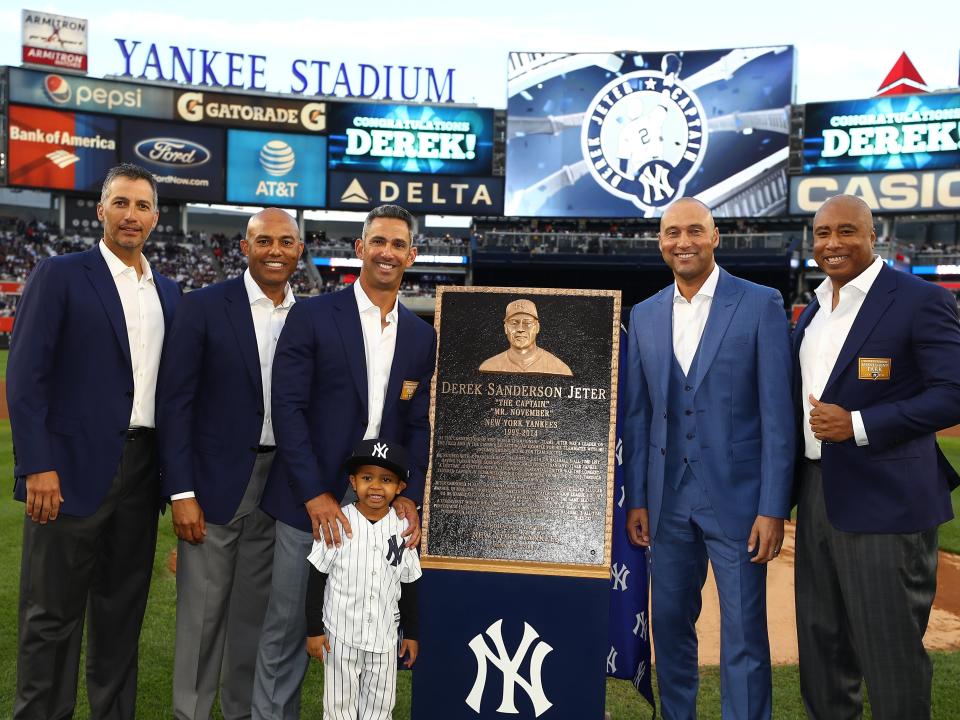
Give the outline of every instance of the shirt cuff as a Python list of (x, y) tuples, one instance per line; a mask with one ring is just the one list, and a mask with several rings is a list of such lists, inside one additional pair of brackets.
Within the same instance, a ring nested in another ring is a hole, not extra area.
[(192, 491), (187, 491), (185, 492), (179, 493), (171, 495), (170, 498), (171, 502), (174, 501), (183, 499), (194, 498), (196, 493)]
[(867, 436), (865, 428), (860, 411), (852, 411), (851, 414), (854, 436), (857, 446), (865, 446), (869, 444), (869, 440)]

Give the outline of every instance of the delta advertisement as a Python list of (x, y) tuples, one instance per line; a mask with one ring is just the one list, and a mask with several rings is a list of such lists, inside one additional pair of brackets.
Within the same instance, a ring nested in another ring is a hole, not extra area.
[(340, 172), (329, 172), (329, 208), (366, 211), (380, 204), (400, 204), (415, 213), (461, 214), (483, 216), (497, 216), (502, 214), (503, 202), (503, 179), (492, 177), (473, 177), (395, 173), (389, 174)]
[(329, 166), (332, 171), (391, 173), (411, 173), (435, 175), (489, 176), (492, 170), (494, 110), (426, 105), (417, 106), (380, 104), (338, 103), (328, 108), (329, 150)]
[(960, 167), (960, 92), (891, 96), (806, 105), (803, 133), (803, 174), (833, 174), (878, 172), (927, 171)]
[(227, 198), (229, 202), (259, 205), (276, 205), (292, 207), (325, 207), (326, 196), (327, 141), (325, 137), (239, 130), (227, 130)]
[(8, 157), (9, 161), (8, 183), (12, 186), (47, 188), (89, 192), (98, 191), (107, 171), (118, 162), (117, 120), (109, 117), (9, 105)]
[(196, 202), (221, 202), (224, 196), (225, 138), (223, 129), (127, 119), (121, 122), (121, 137), (120, 156), (122, 161), (138, 164), (152, 172), (157, 180), (159, 193), (163, 199)]
[(750, 206), (756, 215), (779, 215), (786, 211), (786, 167), (789, 133), (789, 109), (794, 97), (795, 47), (780, 46), (701, 51), (589, 53), (510, 53), (508, 84), (505, 214), (518, 216), (657, 217), (677, 197), (695, 196), (710, 206), (718, 217), (734, 217)]

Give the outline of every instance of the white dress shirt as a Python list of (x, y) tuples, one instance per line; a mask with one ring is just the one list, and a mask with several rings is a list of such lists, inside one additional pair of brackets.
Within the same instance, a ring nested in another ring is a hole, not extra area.
[[(869, 291), (885, 263), (879, 256), (875, 256), (873, 263), (860, 274), (840, 288), (838, 305), (832, 309), (833, 286), (830, 277), (825, 278), (815, 291), (820, 307), (806, 328), (799, 352), (802, 387), (802, 400), (803, 414), (801, 422), (803, 428), (805, 457), (815, 460), (821, 459), (821, 441), (815, 437), (809, 423), (811, 407), (809, 394), (819, 399), (833, 370), (842, 347)], [(851, 411), (855, 442), (860, 446), (867, 445), (868, 440), (860, 411)]]
[(713, 270), (691, 301), (687, 301), (680, 292), (678, 286), (674, 284), (672, 327), (673, 347), (675, 356), (685, 375), (689, 373), (690, 366), (697, 351), (708, 318), (719, 277), (719, 266), (715, 264)]
[(146, 258), (141, 255), (141, 275), (138, 279), (135, 268), (128, 266), (109, 249), (102, 239), (98, 245), (115, 283), (122, 305), (130, 352), (134, 384), (134, 394), (129, 427), (155, 428), (155, 401), (157, 376), (165, 331), (163, 311), (149, 264)]
[(359, 313), (364, 343), (368, 392), (368, 421), (364, 439), (377, 438), (379, 434), (387, 386), (395, 352), (397, 329), (399, 296), (395, 302), (393, 308), (386, 314), (387, 327), (382, 329), (380, 308), (372, 303), (357, 280), (353, 285)]

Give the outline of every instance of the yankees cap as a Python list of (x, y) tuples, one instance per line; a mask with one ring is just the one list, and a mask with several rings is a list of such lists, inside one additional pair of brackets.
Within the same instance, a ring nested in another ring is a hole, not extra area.
[(362, 441), (355, 446), (350, 457), (344, 463), (345, 470), (351, 474), (359, 467), (363, 465), (372, 465), (385, 468), (396, 473), (401, 480), (406, 481), (409, 474), (407, 452), (400, 444), (380, 439), (369, 439)]
[(538, 320), (538, 314), (536, 306), (530, 299), (519, 299), (510, 303), (506, 306), (505, 317), (505, 321), (510, 319), (513, 315), (520, 314), (527, 314)]

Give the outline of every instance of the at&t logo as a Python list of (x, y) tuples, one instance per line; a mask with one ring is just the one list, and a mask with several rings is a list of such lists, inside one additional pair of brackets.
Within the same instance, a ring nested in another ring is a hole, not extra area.
[[(258, 156), (261, 167), (269, 176), (281, 178), (287, 175), (294, 167), (296, 163), (296, 156), (294, 151), (287, 142), (277, 139), (269, 141), (262, 146)], [(279, 180), (260, 180), (256, 192), (256, 196), (287, 198), (295, 198), (299, 182), (287, 182)]]
[(664, 58), (663, 71), (641, 70), (619, 76), (602, 88), (588, 107), (581, 134), (581, 148), (592, 176), (610, 194), (630, 201), (648, 215), (652, 215), (683, 194), (684, 186), (700, 166), (707, 143), (704, 111), (697, 96), (678, 79), (679, 59), (669, 54)]

